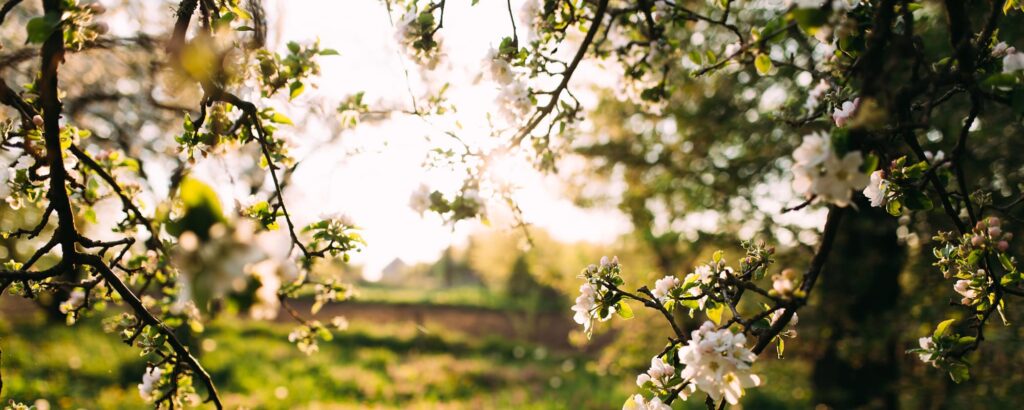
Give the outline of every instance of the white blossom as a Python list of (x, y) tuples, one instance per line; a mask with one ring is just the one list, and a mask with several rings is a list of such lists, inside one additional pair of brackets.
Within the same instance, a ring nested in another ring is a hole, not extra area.
[(13, 176), (13, 174), (9, 168), (0, 164), (0, 197), (8, 198), (11, 192), (11, 188), (9, 184)]
[(728, 329), (716, 330), (715, 324), (709, 321), (691, 333), (691, 339), (678, 352), (680, 362), (686, 366), (680, 375), (684, 380), (688, 380), (696, 385), (698, 389), (706, 393), (715, 401), (724, 399), (731, 404), (736, 404), (744, 393), (744, 389), (760, 385), (761, 381), (759, 377), (751, 373), (750, 366), (757, 357), (745, 345), (747, 340), (743, 334), (735, 334)]
[(541, 0), (525, 0), (522, 4), (518, 12), (518, 21), (527, 28), (531, 34), (534, 23), (539, 17), (541, 6)]
[(575, 303), (572, 309), (575, 312), (574, 317), (575, 322), (584, 326), (584, 331), (589, 334), (593, 323), (594, 315), (593, 311), (597, 308), (596, 297), (596, 291), (591, 283), (584, 283), (580, 288), (580, 295), (576, 298)]
[(863, 191), (863, 193), (870, 201), (871, 207), (880, 207), (886, 204), (886, 198), (889, 188), (889, 182), (884, 179), (884, 172), (881, 170), (875, 170), (870, 176), (870, 181), (867, 186)]
[(429, 210), (432, 204), (431, 197), (432, 192), (429, 186), (421, 183), (417, 190), (411, 194), (409, 204), (410, 208), (422, 216), (425, 212)]
[(845, 126), (855, 113), (859, 105), (859, 98), (857, 98), (852, 101), (847, 101), (834, 111), (833, 116), (836, 126), (841, 127)]
[(623, 410), (672, 410), (672, 407), (662, 402), (659, 397), (653, 397), (649, 402), (641, 394), (637, 394), (629, 398), (623, 406)]
[(403, 52), (423, 68), (430, 69), (436, 68), (441, 61), (443, 56), (440, 51), (442, 40), (441, 31), (433, 34), (432, 39), (437, 44), (429, 50), (423, 50), (415, 48), (415, 42), (420, 39), (422, 33), (414, 25), (418, 24), (419, 12), (415, 10), (408, 10), (395, 25), (394, 39), (400, 45)]
[(962, 296), (963, 296), (962, 303), (968, 305), (975, 299), (979, 296), (979, 292), (971, 286), (971, 281), (967, 280), (958, 280), (954, 285), (954, 290)]
[(829, 157), (825, 164), (825, 171), (824, 175), (816, 179), (812, 190), (825, 201), (843, 207), (849, 205), (853, 190), (859, 190), (865, 187), (869, 180), (868, 176), (859, 170), (864, 161), (859, 151), (853, 151), (848, 153), (841, 159), (834, 155)]
[(681, 282), (678, 278), (670, 275), (656, 281), (654, 290), (652, 292), (653, 296), (663, 303), (668, 299), (669, 293), (671, 290), (680, 286)]
[(928, 336), (919, 338), (919, 345), (921, 349), (926, 351), (919, 353), (919, 359), (923, 362), (928, 363), (932, 362), (933, 357), (935, 348), (935, 344), (933, 338)]
[(30, 155), (25, 154), (20, 156), (17, 160), (13, 168), (16, 171), (25, 170), (29, 169), (32, 165), (34, 161), (32, 159)]
[(830, 136), (822, 132), (815, 132), (804, 136), (801, 145), (794, 150), (793, 157), (797, 164), (807, 167), (814, 166), (822, 163), (833, 154), (832, 146)]
[(939, 150), (935, 152), (929, 151), (925, 151), (924, 154), (926, 159), (931, 163), (940, 162), (945, 159), (945, 154), (943, 150)]
[(722, 55), (724, 58), (728, 58), (732, 57), (737, 54), (742, 50), (742, 45), (737, 42), (727, 44), (724, 50)]
[(320, 220), (328, 221), (337, 222), (345, 226), (351, 227), (355, 226), (354, 221), (351, 216), (343, 212), (339, 211), (335, 211), (333, 212), (323, 212), (318, 215)]
[(784, 298), (790, 298), (796, 290), (796, 285), (795, 281), (796, 277), (796, 272), (792, 269), (785, 269), (780, 273), (772, 276), (773, 283), (772, 284), (772, 289), (775, 293)]
[(675, 372), (675, 368), (657, 356), (651, 359), (651, 367), (644, 373), (638, 375), (636, 382), (639, 387), (643, 387), (648, 381), (659, 387), (667, 387), (666, 385), (667, 381), (673, 377)]
[(1024, 53), (1015, 52), (1006, 54), (1002, 61), (1003, 63), (1003, 73), (1011, 73), (1019, 71), (1024, 70)]
[[(689, 273), (684, 279), (684, 283), (690, 283), (695, 282), (704, 285), (709, 285), (713, 278), (713, 269), (708, 265), (702, 265), (695, 268), (694, 272)], [(707, 295), (703, 295), (702, 289), (698, 286), (693, 286), (687, 292), (687, 296), (695, 298), (700, 297), (697, 301), (700, 309), (704, 309), (705, 306), (708, 299)]]
[(654, 21), (660, 23), (671, 17), (673, 12), (674, 7), (670, 5), (665, 1), (656, 1), (652, 10), (651, 14)]
[(991, 55), (997, 58), (1005, 57), (1007, 55), (1016, 53), (1015, 47), (1010, 46), (1004, 42), (1000, 42), (994, 46)]
[(416, 21), (418, 14), (414, 11), (407, 11), (395, 25), (395, 29), (394, 38), (397, 43), (404, 45), (408, 43), (408, 38), (412, 33), (412, 24)]
[(142, 383), (138, 384), (138, 388), (141, 396), (144, 400), (152, 400), (154, 391), (155, 391), (164, 372), (162, 368), (156, 367), (148, 367), (142, 378)]
[(506, 60), (500, 55), (499, 50), (492, 47), (485, 56), (483, 60), (491, 79), (495, 82), (503, 86), (508, 85), (515, 80), (515, 73), (510, 62)]
[[(774, 325), (779, 319), (782, 315), (785, 309), (776, 309), (770, 316), (770, 323)], [(791, 327), (797, 325), (799, 321), (799, 317), (797, 313), (794, 312), (788, 324), (787, 325)]]
[(499, 114), (504, 121), (510, 125), (515, 125), (521, 123), (522, 119), (530, 110), (533, 104), (530, 95), (529, 87), (522, 81), (514, 81), (501, 88), (496, 99)]
[(805, 108), (809, 111), (815, 110), (820, 104), (821, 99), (830, 88), (829, 82), (823, 79), (808, 92), (808, 98), (805, 104)]

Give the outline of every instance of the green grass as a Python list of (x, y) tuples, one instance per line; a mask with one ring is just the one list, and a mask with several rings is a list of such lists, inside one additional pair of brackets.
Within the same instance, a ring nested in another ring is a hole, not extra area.
[[(201, 347), (199, 357), (216, 381), (228, 408), (291, 409), (347, 409), (352, 408), (409, 409), (615, 409), (634, 391), (634, 369), (603, 375), (591, 358), (577, 354), (553, 353), (542, 348), (500, 339), (474, 339), (406, 326), (357, 324), (331, 341), (321, 344), (321, 352), (307, 357), (286, 341), (290, 325), (247, 322), (228, 317), (212, 324), (194, 344)], [(123, 345), (115, 336), (103, 333), (97, 320), (87, 320), (73, 327), (28, 324), (14, 327), (0, 320), (0, 346), (3, 350), (3, 402), (13, 399), (29, 403), (43, 397), (55, 408), (145, 409), (146, 405), (136, 390), (145, 366), (136, 349)], [(748, 408), (774, 409), (807, 407), (806, 369), (791, 361), (769, 361), (758, 371), (773, 387), (750, 390), (744, 403)], [(676, 408), (704, 409), (701, 396), (687, 403), (678, 403)]]
[[(251, 323), (238, 324), (222, 321), (211, 326), (197, 343), (205, 347), (200, 358), (217, 382), (228, 407), (277, 408), (568, 408), (606, 408), (608, 403), (620, 402), (627, 392), (620, 380), (601, 377), (586, 369), (584, 357), (548, 354), (545, 350), (498, 340), (468, 341), (391, 328), (356, 329), (343, 333), (331, 342), (322, 344), (320, 353), (306, 357), (287, 342), (287, 326)], [(145, 406), (135, 390), (145, 367), (136, 350), (121, 344), (114, 336), (103, 333), (92, 320), (70, 328), (59, 326), (20, 326), (15, 334), (10, 326), (0, 330), (4, 383), (3, 400), (12, 399), (29, 402), (42, 397), (58, 408), (138, 409)]]

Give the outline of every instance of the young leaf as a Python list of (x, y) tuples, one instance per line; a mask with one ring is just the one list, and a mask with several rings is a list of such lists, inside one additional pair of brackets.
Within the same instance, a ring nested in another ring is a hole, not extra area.
[(632, 310), (629, 306), (625, 301), (620, 301), (617, 305), (617, 309), (616, 311), (621, 318), (626, 319), (630, 319), (634, 317), (634, 314)]
[(772, 62), (769, 56), (765, 54), (761, 54), (756, 57), (755, 62), (755, 67), (759, 75), (767, 75), (771, 70), (773, 66)]

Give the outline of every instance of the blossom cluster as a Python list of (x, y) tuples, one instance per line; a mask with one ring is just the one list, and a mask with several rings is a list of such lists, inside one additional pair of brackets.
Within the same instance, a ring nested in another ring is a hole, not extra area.
[(142, 398), (148, 401), (153, 399), (154, 394), (158, 389), (164, 370), (160, 367), (148, 367), (142, 377), (142, 382), (137, 387)]
[(436, 29), (438, 24), (431, 9), (420, 11), (415, 8), (411, 8), (405, 12), (395, 26), (394, 39), (401, 46), (404, 53), (416, 62), (420, 66), (427, 69), (432, 69), (438, 66), (442, 59), (440, 51), (442, 39), (440, 32)]
[(962, 351), (966, 347), (976, 343), (977, 339), (973, 336), (965, 336), (958, 334), (954, 329), (955, 319), (949, 319), (939, 323), (931, 335), (918, 338), (918, 348), (909, 349), (907, 353), (916, 353), (921, 361), (934, 367), (947, 371), (955, 382), (960, 382), (969, 378), (968, 363), (957, 355), (957, 351)]
[(1013, 73), (1024, 70), (1024, 54), (1017, 51), (1015, 47), (1011, 46), (1004, 42), (1000, 42), (993, 47), (991, 55), (996, 58), (1001, 58), (1003, 73)]
[(1017, 272), (1015, 261), (1004, 253), (1009, 249), (1009, 242), (1014, 236), (1009, 232), (1003, 232), (1001, 219), (994, 217), (990, 217), (977, 223), (970, 232), (958, 237), (948, 233), (941, 233), (936, 238), (944, 245), (934, 248), (933, 253), (938, 260), (933, 264), (938, 267), (945, 278), (955, 278), (954, 291), (961, 296), (961, 304), (969, 306), (988, 304), (987, 296), (996, 276), (996, 272), (989, 271), (996, 267), (988, 263), (988, 256), (996, 256), (1004, 272), (1000, 280), (1002, 285), (1008, 285), (1018, 280), (1021, 275)]
[[(752, 373), (751, 366), (757, 357), (746, 345), (746, 337), (741, 333), (735, 333), (727, 328), (718, 329), (712, 321), (706, 321), (698, 329), (691, 332), (689, 340), (678, 347), (673, 356), (656, 356), (652, 358), (650, 368), (645, 372), (637, 376), (636, 384), (654, 397), (648, 401), (643, 394), (632, 395), (626, 402), (622, 409), (671, 409), (665, 402), (670, 402), (676, 398), (686, 400), (699, 389), (715, 401), (723, 400), (735, 405), (744, 394), (744, 389), (761, 385), (761, 378)], [(670, 363), (677, 363), (679, 370)]]
[(707, 321), (697, 330), (691, 331), (691, 338), (678, 352), (679, 360), (685, 367), (680, 374), (683, 379), (695, 384), (698, 389), (706, 393), (715, 401), (723, 399), (731, 404), (737, 404), (740, 397), (744, 396), (744, 389), (762, 384), (760, 378), (751, 372), (751, 366), (757, 356), (746, 346), (746, 337), (741, 333), (734, 333), (728, 329), (717, 329), (713, 322)]
[(518, 73), (513, 62), (517, 50), (511, 39), (505, 39), (499, 48), (491, 48), (482, 60), (490, 79), (499, 87), (496, 103), (500, 117), (509, 125), (517, 125), (523, 122), (523, 118), (527, 115), (534, 104), (532, 93), (522, 74)]
[(619, 262), (617, 257), (610, 258), (602, 257), (599, 265), (590, 264), (580, 276), (587, 280), (580, 288), (580, 294), (576, 299), (571, 310), (575, 312), (574, 317), (575, 322), (584, 326), (584, 331), (589, 338), (592, 334), (594, 320), (605, 321), (611, 318), (612, 314), (618, 311), (620, 315), (630, 315), (628, 306), (621, 300), (623, 295), (615, 291), (614, 287), (622, 284)]
[(409, 208), (422, 216), (428, 211), (436, 212), (450, 222), (477, 217), (485, 218), (487, 213), (486, 201), (476, 186), (465, 186), (458, 195), (451, 199), (446, 198), (444, 194), (431, 188), (427, 184), (421, 183), (417, 189), (410, 194)]

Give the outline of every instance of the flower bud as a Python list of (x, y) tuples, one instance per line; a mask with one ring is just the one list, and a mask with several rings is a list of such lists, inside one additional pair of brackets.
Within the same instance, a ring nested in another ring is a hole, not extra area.
[(40, 127), (43, 126), (44, 122), (43, 118), (39, 115), (35, 115), (32, 117), (32, 121), (36, 126)]
[(998, 225), (994, 225), (988, 228), (988, 234), (993, 237), (997, 237), (998, 236), (1002, 233), (1001, 229)]
[(92, 3), (87, 6), (92, 12), (92, 13), (97, 15), (106, 13), (106, 9), (103, 4), (96, 2), (98, 3)]
[(978, 230), (985, 230), (987, 227), (985, 221), (978, 221), (976, 224), (975, 229)]
[(992, 226), (997, 227), (1001, 225), (1001, 220), (997, 217), (992, 217), (988, 218), (989, 225)]
[(979, 235), (975, 235), (971, 237), (971, 244), (976, 247), (978, 247), (982, 245), (984, 241), (982, 237)]
[(1009, 246), (1008, 242), (1004, 240), (998, 242), (997, 247), (1000, 252), (1005, 252), (1008, 250)]

